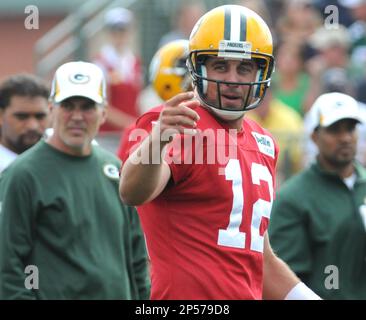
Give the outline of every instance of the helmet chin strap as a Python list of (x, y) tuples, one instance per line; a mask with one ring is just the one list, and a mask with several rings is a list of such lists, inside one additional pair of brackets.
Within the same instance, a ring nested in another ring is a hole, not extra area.
[(218, 109), (208, 106), (211, 111), (219, 118), (226, 121), (232, 121), (237, 120), (241, 118), (245, 115), (246, 111), (234, 111), (222, 110)]
[(197, 87), (195, 86), (194, 90), (195, 98), (200, 102), (203, 107), (220, 119), (226, 121), (232, 121), (237, 120), (241, 118), (245, 115), (246, 111), (237, 111), (223, 110), (212, 107), (205, 103), (205, 102), (201, 97), (197, 91)]

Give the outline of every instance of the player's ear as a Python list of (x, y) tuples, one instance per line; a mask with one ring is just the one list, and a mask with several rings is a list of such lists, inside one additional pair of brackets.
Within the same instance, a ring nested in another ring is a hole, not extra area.
[(54, 126), (55, 118), (55, 113), (57, 109), (57, 108), (54, 103), (55, 102), (49, 101), (48, 107), (49, 109), (49, 117), (48, 115), (49, 126), (52, 127)]
[(100, 125), (104, 124), (107, 118), (107, 114), (108, 110), (107, 111), (108, 106), (107, 102), (105, 105), (101, 107), (101, 114)]

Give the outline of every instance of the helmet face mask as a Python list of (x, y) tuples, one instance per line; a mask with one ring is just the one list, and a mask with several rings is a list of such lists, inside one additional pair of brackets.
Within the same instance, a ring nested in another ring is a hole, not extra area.
[[(246, 88), (245, 93), (242, 97), (243, 104), (235, 108), (236, 111), (245, 111), (250, 110), (258, 106), (259, 103), (264, 96), (266, 90), (270, 83), (270, 79), (263, 79), (261, 75), (266, 74), (266, 64), (264, 60), (257, 58), (252, 60), (256, 63), (258, 69), (255, 81), (247, 82), (233, 82), (208, 78), (205, 63), (208, 57), (212, 56), (212, 53), (217, 54), (217, 51), (208, 52), (210, 51), (193, 51), (189, 57), (189, 61), (196, 61), (196, 68), (191, 65), (193, 80), (196, 85), (199, 98), (211, 107), (229, 111), (234, 109), (224, 106), (221, 101), (222, 91), (223, 91), (222, 86), (237, 86)], [(215, 103), (207, 99), (207, 88), (210, 82), (216, 85), (217, 95)]]
[[(190, 52), (187, 63), (197, 94), (203, 105), (223, 118), (229, 120), (237, 119), (243, 116), (245, 111), (256, 108), (265, 95), (266, 90), (269, 85), (274, 63), (272, 52), (273, 47), (271, 34), (266, 24), (256, 13), (242, 6), (226, 5), (214, 9), (205, 14), (196, 24), (190, 37)], [(257, 72), (254, 80), (242, 82), (229, 82), (218, 78), (214, 79), (207, 77), (206, 61), (210, 57), (220, 57), (225, 60), (248, 61), (254, 61), (257, 66)], [(241, 87), (242, 97), (242, 104), (231, 107), (225, 107), (222, 102), (223, 87)], [(215, 84), (217, 93), (214, 100), (207, 95), (207, 87)]]
[(150, 80), (154, 89), (160, 97), (165, 101), (182, 92), (186, 91), (191, 88), (192, 82), (186, 64), (186, 60), (188, 56), (188, 47), (189, 45), (188, 40), (177, 40), (169, 43), (160, 48), (153, 58), (150, 67)]

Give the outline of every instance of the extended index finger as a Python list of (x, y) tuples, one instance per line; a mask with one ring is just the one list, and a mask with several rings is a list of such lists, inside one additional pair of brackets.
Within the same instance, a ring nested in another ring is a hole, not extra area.
[(165, 102), (165, 105), (173, 107), (176, 106), (180, 105), (182, 102), (190, 100), (194, 97), (194, 93), (191, 91), (186, 92), (180, 93), (170, 99)]
[(171, 115), (184, 115), (189, 117), (196, 121), (198, 121), (200, 117), (196, 111), (194, 111), (195, 108), (200, 105), (199, 101), (195, 99), (191, 99), (195, 97), (193, 92), (185, 92), (177, 95), (165, 102), (165, 105), (169, 108), (165, 110), (167, 111), (166, 112)]

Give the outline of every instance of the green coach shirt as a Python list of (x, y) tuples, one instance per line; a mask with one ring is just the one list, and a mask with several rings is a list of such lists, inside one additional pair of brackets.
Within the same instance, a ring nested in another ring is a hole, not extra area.
[[(118, 195), (119, 160), (111, 154), (97, 146), (93, 146), (91, 155), (84, 157), (74, 157), (61, 152), (42, 141), (17, 158), (0, 176), (0, 299), (148, 299), (149, 289), (145, 244), (135, 209), (122, 204)], [(38, 267), (39, 281), (38, 289), (26, 289), (25, 284), (26, 275), (25, 268), (30, 265)]]
[(352, 190), (347, 187), (341, 178), (334, 174), (324, 171), (316, 162), (308, 169), (288, 180), (282, 187), (273, 205), (269, 229), (269, 234), (272, 247), (279, 257), (289, 264), (292, 270), (298, 274), (304, 282), (324, 299), (366, 299), (366, 235), (362, 216), (365, 212), (366, 207), (366, 169), (355, 163), (357, 178)]

